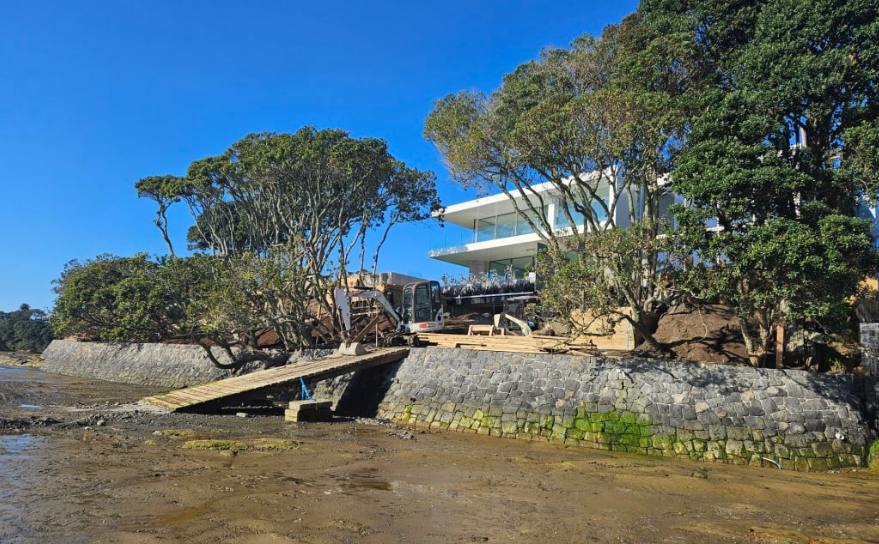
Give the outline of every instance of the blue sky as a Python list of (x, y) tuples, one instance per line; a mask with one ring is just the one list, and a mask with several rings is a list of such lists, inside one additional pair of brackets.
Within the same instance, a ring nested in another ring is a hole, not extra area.
[[(70, 259), (88, 259), (100, 254), (166, 253), (160, 234), (153, 224), (154, 204), (137, 198), (132, 184), (143, 176), (169, 173), (182, 175), (191, 161), (222, 153), (231, 143), (254, 131), (292, 132), (304, 125), (348, 130), (353, 136), (384, 137), (394, 155), (411, 166), (435, 171), (445, 205), (471, 197), (454, 187), (433, 146), (422, 138), (423, 122), (436, 99), (461, 89), (493, 90), (504, 75), (548, 46), (563, 46), (585, 32), (597, 33), (635, 9), (638, 2), (549, 1), (319, 2), (134, 1), (41, 2), (6, 0), (0, 24), (0, 157), (3, 163), (0, 199), (0, 311), (10, 311), (25, 302), (49, 310), (55, 300), (50, 285)], [(378, 268), (430, 278), (465, 270), (428, 259), (429, 247), (461, 243), (462, 231), (454, 226), (406, 225), (392, 231)], [(190, 220), (182, 208), (171, 215), (172, 238), (179, 252)]]

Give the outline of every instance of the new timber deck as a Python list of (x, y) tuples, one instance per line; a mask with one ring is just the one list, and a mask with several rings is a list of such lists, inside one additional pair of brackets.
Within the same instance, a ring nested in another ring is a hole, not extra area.
[(240, 399), (256, 397), (281, 388), (297, 387), (300, 379), (312, 382), (328, 379), (359, 370), (387, 364), (404, 359), (410, 353), (408, 348), (391, 348), (373, 351), (361, 356), (339, 356), (333, 355), (310, 361), (305, 361), (289, 365), (256, 372), (144, 398), (144, 402), (175, 411), (189, 411), (194, 412), (213, 409), (218, 405)]

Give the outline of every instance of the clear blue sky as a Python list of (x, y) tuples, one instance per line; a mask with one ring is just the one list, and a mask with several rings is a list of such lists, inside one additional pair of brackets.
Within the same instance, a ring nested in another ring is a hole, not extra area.
[[(433, 100), (461, 89), (494, 90), (504, 75), (548, 45), (563, 46), (585, 32), (595, 33), (636, 9), (636, 1), (475, 1), (301, 2), (273, 0), (255, 3), (219, 1), (51, 1), (5, 0), (0, 21), (0, 155), (2, 159), (0, 205), (0, 311), (11, 311), (24, 302), (49, 310), (54, 300), (51, 285), (69, 259), (88, 259), (100, 254), (166, 253), (160, 234), (153, 224), (154, 204), (137, 198), (132, 184), (141, 177), (168, 173), (182, 175), (193, 160), (221, 153), (233, 142), (254, 131), (292, 132), (304, 125), (344, 129), (355, 135), (386, 138), (393, 154), (411, 166), (435, 170), (445, 205), (470, 198), (452, 185), (435, 149), (420, 136)], [(428, 259), (429, 247), (460, 243), (462, 231), (452, 226), (408, 225), (392, 231), (378, 268), (431, 278), (464, 270)], [(181, 210), (170, 217), (176, 249), (182, 250), (189, 216)]]

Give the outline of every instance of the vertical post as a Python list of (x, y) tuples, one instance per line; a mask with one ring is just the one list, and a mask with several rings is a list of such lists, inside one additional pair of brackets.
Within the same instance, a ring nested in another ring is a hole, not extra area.
[(783, 362), (785, 341), (785, 329), (786, 323), (783, 319), (777, 326), (776, 337), (776, 353), (775, 368), (780, 370), (783, 366)]

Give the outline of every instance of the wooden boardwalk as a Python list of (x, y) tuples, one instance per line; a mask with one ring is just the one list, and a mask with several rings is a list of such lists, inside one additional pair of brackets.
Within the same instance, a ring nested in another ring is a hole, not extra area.
[(309, 382), (321, 381), (359, 370), (387, 364), (404, 359), (409, 353), (409, 348), (390, 348), (373, 351), (361, 356), (339, 356), (333, 355), (310, 361), (305, 361), (217, 381), (144, 398), (144, 402), (174, 411), (183, 411), (196, 412), (205, 410), (210, 411), (223, 404), (264, 395), (273, 390), (298, 386), (300, 378)]

